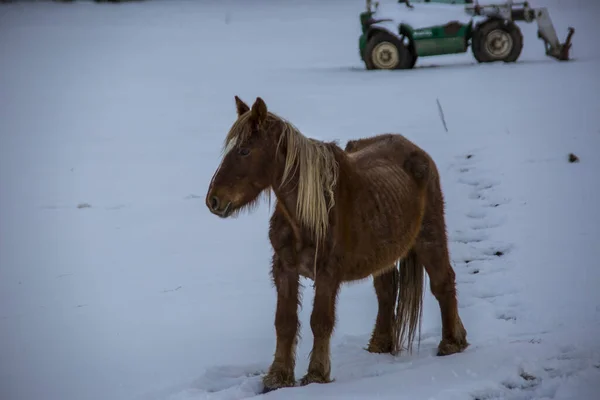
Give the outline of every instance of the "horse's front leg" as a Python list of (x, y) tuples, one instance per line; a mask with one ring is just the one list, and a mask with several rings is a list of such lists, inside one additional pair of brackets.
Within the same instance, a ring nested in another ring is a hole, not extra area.
[(289, 262), (283, 260), (277, 254), (273, 256), (272, 274), (277, 292), (277, 302), (275, 319), (276, 337), (276, 349), (273, 361), (267, 375), (263, 378), (264, 392), (286, 387), (295, 386), (295, 377), (294, 373), (295, 363), (295, 353), (299, 323), (297, 310), (299, 297), (299, 277), (297, 267)]
[(301, 380), (301, 385), (306, 385), (312, 383), (327, 383), (331, 382), (330, 375), (331, 370), (330, 351), (330, 339), (334, 328), (336, 316), (335, 312), (337, 295), (340, 287), (341, 281), (332, 270), (328, 270), (329, 265), (325, 265), (318, 270), (315, 279), (315, 294), (312, 314), (310, 322), (314, 340), (307, 373)]

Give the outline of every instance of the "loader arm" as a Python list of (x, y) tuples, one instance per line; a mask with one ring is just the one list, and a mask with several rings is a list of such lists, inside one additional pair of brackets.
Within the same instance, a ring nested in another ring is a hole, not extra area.
[(569, 60), (569, 51), (571, 47), (571, 39), (574, 32), (574, 28), (570, 27), (565, 43), (560, 43), (553, 24), (550, 18), (547, 8), (538, 8), (534, 10), (535, 14), (535, 18), (538, 26), (538, 37), (544, 41), (546, 51), (546, 55), (550, 56), (562, 61)]

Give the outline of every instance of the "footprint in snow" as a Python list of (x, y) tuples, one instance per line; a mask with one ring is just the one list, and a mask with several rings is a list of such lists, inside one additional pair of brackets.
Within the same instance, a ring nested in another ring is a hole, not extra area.
[(498, 185), (501, 182), (486, 178), (469, 177), (471, 178), (464, 177), (458, 178), (458, 182), (464, 184), (475, 187), (479, 190), (485, 190), (490, 189)]
[(537, 386), (541, 383), (541, 379), (521, 369), (518, 374), (507, 378), (500, 383), (505, 387), (510, 390), (525, 390), (529, 391)]
[(509, 291), (505, 290), (499, 291), (489, 288), (485, 289), (482, 289), (474, 296), (478, 298), (486, 300), (489, 299), (493, 299), (504, 296), (508, 296), (514, 294), (514, 291)]
[(479, 268), (488, 267), (488, 263), (493, 257), (481, 255), (478, 251), (478, 254), (469, 254), (458, 258), (453, 262), (461, 263), (470, 268)]
[(501, 257), (511, 252), (513, 246), (511, 245), (505, 244), (503, 245), (495, 245), (483, 250), (482, 252), (484, 255), (491, 256)]
[(501, 218), (496, 218), (494, 221), (490, 220), (485, 220), (474, 223), (470, 226), (470, 229), (477, 231), (478, 230), (482, 230), (498, 228), (504, 224), (504, 218), (500, 219)]
[(515, 321), (518, 319), (514, 310), (506, 310), (502, 311), (498, 310), (496, 314), (496, 318), (501, 320), (510, 321)]
[(468, 196), (469, 199), (472, 200), (484, 200), (485, 198), (484, 194), (483, 196), (479, 191), (472, 191)]
[(487, 217), (487, 213), (484, 211), (476, 210), (472, 210), (466, 214), (466, 217), (472, 219), (483, 219)]
[(471, 231), (469, 232), (456, 232), (452, 234), (450, 240), (453, 242), (463, 243), (464, 244), (481, 242), (488, 239), (489, 235), (482, 231)]
[(510, 200), (506, 198), (502, 198), (491, 195), (486, 198), (487, 202), (481, 206), (485, 207), (490, 208), (488, 207), (495, 208), (504, 205), (509, 204)]

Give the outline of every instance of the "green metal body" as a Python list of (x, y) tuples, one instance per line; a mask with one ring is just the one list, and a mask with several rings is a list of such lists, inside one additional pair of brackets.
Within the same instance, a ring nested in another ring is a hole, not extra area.
[(461, 53), (466, 52), (468, 48), (468, 43), (472, 30), (472, 23), (467, 24), (458, 24), (450, 30), (447, 26), (435, 26), (413, 30), (409, 25), (400, 25), (399, 32), (405, 33), (411, 40), (414, 45), (417, 56), (421, 57)]

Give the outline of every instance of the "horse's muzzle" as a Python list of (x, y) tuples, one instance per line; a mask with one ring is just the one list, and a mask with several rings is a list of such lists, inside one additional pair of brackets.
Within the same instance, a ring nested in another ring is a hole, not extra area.
[(221, 201), (218, 197), (213, 195), (208, 197), (206, 202), (209, 209), (212, 213), (222, 218), (227, 218), (231, 213), (233, 209), (231, 201), (226, 203), (225, 207), (221, 208), (224, 202)]

